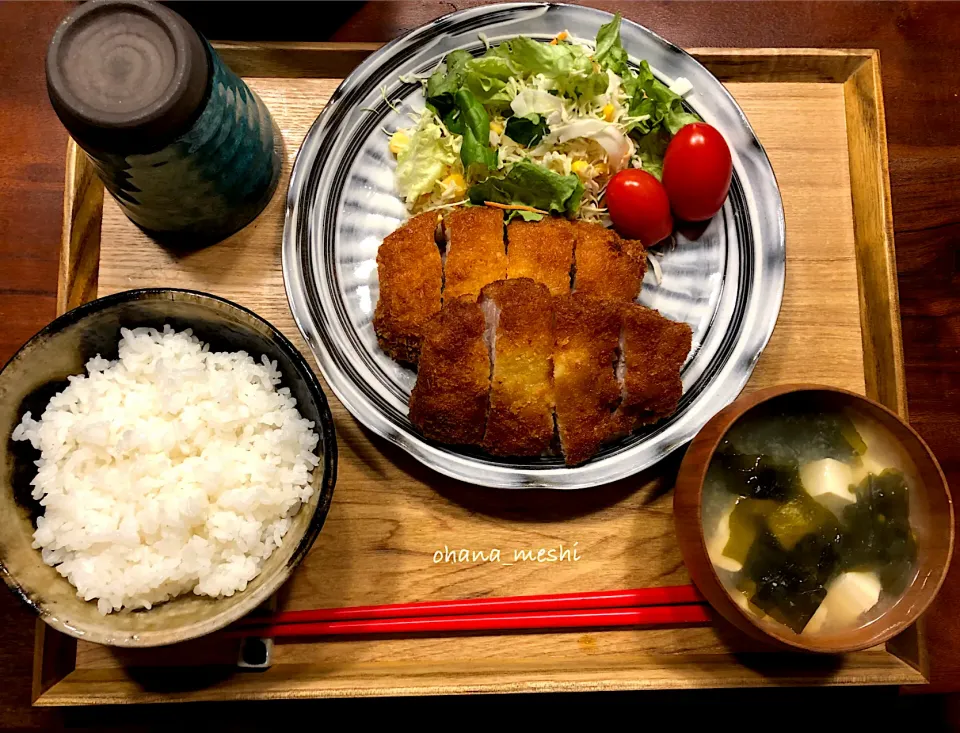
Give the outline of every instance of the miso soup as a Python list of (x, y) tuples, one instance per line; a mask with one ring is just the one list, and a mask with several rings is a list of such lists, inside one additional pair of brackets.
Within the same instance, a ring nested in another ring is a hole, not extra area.
[(916, 574), (917, 540), (909, 517), (918, 475), (908, 456), (877, 422), (854, 410), (822, 411), (806, 397), (787, 395), (749, 412), (730, 429), (713, 457), (703, 489), (703, 528), (711, 561), (731, 596), (748, 612), (770, 623), (781, 624), (801, 635), (826, 634), (852, 629), (871, 622), (897, 601)]

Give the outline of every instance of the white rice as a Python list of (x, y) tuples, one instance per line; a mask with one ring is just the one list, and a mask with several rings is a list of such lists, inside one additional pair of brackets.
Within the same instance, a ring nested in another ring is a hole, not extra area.
[(88, 374), (70, 377), (68, 387), (51, 399), (39, 422), (26, 413), (12, 435), (13, 440), (29, 440), (41, 453), (32, 494), (46, 509), (37, 522), (33, 546), (88, 600), (97, 599), (101, 614), (126, 608), (147, 608), (186, 592), (215, 597), (242, 591), (280, 544), (301, 504), (312, 497), (311, 472), (320, 460), (313, 454), (319, 440), (311, 422), (301, 417), (287, 388), (277, 389), (281, 375), (265, 355), (259, 363), (245, 353), (212, 352), (188, 330), (178, 333), (166, 325), (162, 333), (152, 328), (122, 329), (118, 362), (95, 357), (86, 364)]

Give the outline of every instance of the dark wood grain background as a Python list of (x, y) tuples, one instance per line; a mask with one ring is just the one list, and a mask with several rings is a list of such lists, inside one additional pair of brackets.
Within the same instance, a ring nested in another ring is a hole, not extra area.
[[(881, 51), (910, 420), (935, 451), (956, 494), (960, 489), (960, 46), (960, 3), (804, 2), (611, 2), (590, 4), (625, 15), (682, 46), (771, 47), (872, 47)], [(66, 137), (47, 101), (43, 69), (44, 49), (55, 26), (71, 5), (52, 2), (0, 2), (0, 281), (0, 363), (54, 316)], [(877, 721), (883, 731), (897, 718), (923, 730), (944, 729), (960, 710), (953, 696), (898, 696), (892, 691), (843, 691), (801, 692), (595, 695), (429, 701), (430, 715), (450, 716), (451, 725), (469, 710), (477, 714), (534, 708), (546, 714), (579, 707), (644, 705), (646, 726), (662, 715), (673, 720), (715, 716), (720, 709), (739, 714), (747, 706), (779, 711), (812, 702), (846, 710), (861, 728)], [(305, 711), (424, 716), (424, 701), (295, 703), (115, 710), (47, 711), (29, 708), (34, 621), (10, 594), (0, 592), (0, 727), (47, 729), (64, 726), (166, 729), (174, 722), (214, 716), (231, 726), (257, 728), (295, 708), (300, 721)], [(169, 3), (209, 37), (223, 39), (385, 41), (434, 17), (477, 2), (412, 1), (407, 2), (335, 3)], [(954, 568), (927, 621), (933, 685), (927, 691), (960, 691), (960, 573)]]

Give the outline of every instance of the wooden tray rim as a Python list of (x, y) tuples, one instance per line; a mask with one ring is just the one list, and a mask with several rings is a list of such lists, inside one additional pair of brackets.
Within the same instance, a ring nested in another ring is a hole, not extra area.
[[(324, 670), (313, 665), (277, 665), (256, 679), (267, 684), (253, 685), (250, 676), (236, 675), (229, 683), (184, 693), (148, 692), (123, 669), (76, 669), (76, 640), (53, 631), (37, 620), (33, 686), (34, 705), (45, 706), (200, 700), (487, 693), (594, 690), (675, 689), (777, 685), (925, 684), (927, 661), (920, 623), (881, 648), (847, 656), (829, 675), (803, 660), (796, 672), (747, 667), (732, 668), (706, 655), (662, 658), (652, 656), (619, 661), (616, 669), (605, 668), (600, 659), (588, 669), (566, 670), (556, 661), (549, 670), (515, 667), (509, 680), (490, 665), (474, 665), (467, 673), (454, 673), (440, 665), (393, 664), (393, 671), (407, 674), (406, 684), (370, 665), (358, 665), (352, 670)], [(879, 55), (876, 49), (759, 48), (695, 48), (688, 51), (723, 81), (842, 83), (844, 90), (865, 373), (866, 393), (906, 417), (907, 411)], [(96, 297), (103, 189), (79, 147), (68, 141), (57, 314)], [(273, 43), (213, 41), (224, 60), (242, 77), (342, 78), (382, 43)], [(686, 668), (686, 678), (663, 673), (652, 681), (638, 673), (668, 667)], [(332, 684), (320, 682), (325, 672), (343, 678)], [(554, 674), (553, 679), (543, 679), (544, 671)], [(794, 654), (791, 664), (805, 658)], [(159, 673), (176, 671), (156, 667)]]

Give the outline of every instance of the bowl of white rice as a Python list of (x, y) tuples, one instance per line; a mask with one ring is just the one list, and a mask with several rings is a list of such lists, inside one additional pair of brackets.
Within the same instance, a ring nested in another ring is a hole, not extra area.
[(310, 549), (327, 516), (336, 476), (336, 443), (330, 411), (319, 381), (295, 347), (273, 326), (241, 306), (207, 294), (178, 289), (146, 289), (121, 293), (86, 303), (55, 320), (22, 347), (0, 372), (0, 427), (5, 437), (5, 458), (0, 479), (0, 570), (8, 586), (56, 630), (96, 643), (128, 647), (165, 645), (212, 633), (252, 611), (278, 589)]

